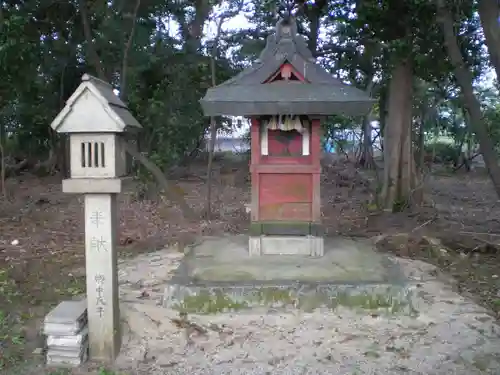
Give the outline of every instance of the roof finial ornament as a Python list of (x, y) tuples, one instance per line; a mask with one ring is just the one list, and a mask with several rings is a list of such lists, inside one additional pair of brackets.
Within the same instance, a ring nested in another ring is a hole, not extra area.
[(296, 6), (295, 0), (282, 0), (279, 4), (277, 11), (279, 19), (276, 25), (276, 42), (280, 43), (280, 40), (293, 40), (297, 34), (297, 26), (294, 15), (293, 11)]
[(287, 23), (289, 22), (293, 15), (293, 10), (295, 9), (296, 5), (295, 0), (282, 0), (279, 4), (277, 8), (277, 13), (284, 22)]

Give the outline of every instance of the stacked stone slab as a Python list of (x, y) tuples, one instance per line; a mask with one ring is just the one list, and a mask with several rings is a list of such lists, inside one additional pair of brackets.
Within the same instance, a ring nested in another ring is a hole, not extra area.
[(87, 315), (87, 302), (86, 299), (78, 301), (63, 301), (45, 317), (43, 330), (46, 337), (46, 363), (50, 366), (54, 366), (77, 367), (86, 361), (88, 357), (88, 338)]

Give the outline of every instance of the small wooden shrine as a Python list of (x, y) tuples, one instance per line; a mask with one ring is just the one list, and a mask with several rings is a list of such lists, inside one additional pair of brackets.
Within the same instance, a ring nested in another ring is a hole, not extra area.
[(303, 37), (297, 34), (296, 18), (288, 15), (277, 23), (275, 34), (268, 37), (266, 46), (256, 63), (233, 78), (208, 90), (201, 103), (206, 116), (245, 116), (251, 119), (251, 175), (252, 187), (250, 249), (250, 255), (269, 254), (306, 254), (314, 256), (323, 256), (323, 239), (321, 225), (321, 202), (320, 197), (321, 121), (326, 115), (341, 114), (353, 116), (367, 114), (374, 102), (365, 92), (337, 80), (317, 64)]

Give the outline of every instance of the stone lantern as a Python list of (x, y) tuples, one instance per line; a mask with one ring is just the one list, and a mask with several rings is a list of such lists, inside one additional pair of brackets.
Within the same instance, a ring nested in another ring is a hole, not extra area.
[(63, 192), (83, 194), (85, 203), (85, 244), (87, 303), (90, 357), (95, 360), (113, 361), (119, 351), (121, 342), (119, 318), (116, 241), (117, 237), (117, 194), (121, 192), (122, 177), (126, 174), (125, 134), (132, 130), (139, 130), (141, 126), (128, 110), (125, 104), (114, 94), (113, 87), (108, 83), (86, 74), (82, 78), (82, 82), (67, 101), (65, 106), (50, 125), (56, 132), (68, 134), (70, 147), (70, 178), (63, 181)]
[(294, 17), (290, 16), (278, 21), (275, 33), (268, 37), (266, 46), (255, 63), (233, 78), (208, 90), (201, 103), (205, 116), (245, 116), (251, 120), (251, 170), (252, 191), (249, 255), (274, 254), (294, 254), (322, 256), (324, 251), (321, 217), (320, 181), (321, 135), (321, 123), (326, 116), (336, 114), (351, 116), (362, 116), (370, 111), (374, 101), (366, 93), (331, 76), (324, 68), (317, 64), (304, 38), (297, 33), (297, 25)]

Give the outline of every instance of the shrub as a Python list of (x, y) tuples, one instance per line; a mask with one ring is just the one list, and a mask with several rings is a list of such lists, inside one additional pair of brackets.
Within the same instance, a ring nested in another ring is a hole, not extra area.
[(424, 148), (426, 156), (431, 157), (434, 153), (434, 158), (433, 163), (451, 163), (458, 159), (460, 150), (453, 144), (442, 142), (434, 142), (429, 144), (426, 144)]

